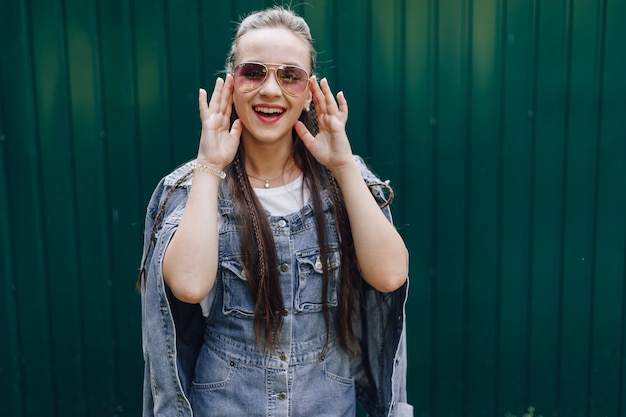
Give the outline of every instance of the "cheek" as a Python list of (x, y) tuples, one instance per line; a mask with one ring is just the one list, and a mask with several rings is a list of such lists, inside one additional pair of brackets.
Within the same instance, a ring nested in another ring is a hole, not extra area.
[(238, 117), (241, 117), (243, 112), (245, 111), (246, 107), (241, 97), (237, 97), (237, 95), (236, 94), (233, 98), (233, 108), (236, 113)]
[(302, 111), (306, 110), (310, 105), (311, 101), (311, 95), (307, 93), (304, 97), (300, 97), (298, 100), (292, 101), (292, 106), (293, 108), (298, 110), (297, 112), (298, 114)]

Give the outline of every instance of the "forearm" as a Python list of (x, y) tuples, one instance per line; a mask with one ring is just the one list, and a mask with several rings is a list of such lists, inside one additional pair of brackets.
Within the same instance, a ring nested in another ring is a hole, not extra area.
[(218, 242), (217, 195), (220, 178), (210, 173), (196, 168), (194, 174), (193, 183), (189, 193), (188, 200), (177, 230), (173, 236), (165, 252), (163, 262), (163, 276), (165, 282), (179, 300), (190, 303), (196, 303), (200, 301), (206, 296), (213, 286), (217, 269)]
[(378, 290), (384, 292), (391, 292), (403, 285), (408, 275), (408, 252), (402, 238), (393, 225), (387, 220), (362, 177), (359, 169), (356, 163), (350, 163), (333, 173), (341, 189), (345, 203), (351, 227), (357, 260), (361, 274), (368, 283)]

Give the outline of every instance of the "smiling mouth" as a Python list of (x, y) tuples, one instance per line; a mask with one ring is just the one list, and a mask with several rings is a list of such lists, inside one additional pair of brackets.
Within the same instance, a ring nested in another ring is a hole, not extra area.
[(252, 108), (257, 114), (268, 117), (277, 116), (279, 116), (284, 113), (284, 109), (273, 107), (268, 107), (256, 106)]

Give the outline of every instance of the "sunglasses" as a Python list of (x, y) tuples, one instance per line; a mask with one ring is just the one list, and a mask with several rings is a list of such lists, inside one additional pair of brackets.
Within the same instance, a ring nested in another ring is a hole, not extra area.
[(261, 87), (267, 79), (270, 69), (273, 69), (278, 84), (285, 93), (291, 96), (296, 96), (304, 92), (308, 84), (309, 75), (306, 70), (300, 67), (292, 65), (274, 64), (267, 64), (252, 62), (244, 62), (235, 67), (233, 76), (235, 86), (244, 93), (251, 92)]

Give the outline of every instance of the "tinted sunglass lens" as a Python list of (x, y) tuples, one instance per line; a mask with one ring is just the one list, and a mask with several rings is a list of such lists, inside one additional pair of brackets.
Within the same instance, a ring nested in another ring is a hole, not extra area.
[(308, 78), (308, 74), (301, 68), (293, 66), (278, 67), (276, 71), (277, 78), (281, 86), (287, 93), (296, 95), (302, 93), (306, 88)]
[(254, 90), (262, 85), (267, 75), (267, 68), (261, 64), (253, 63), (244, 63), (237, 66), (234, 73), (234, 82), (239, 89), (245, 92), (253, 91)]

